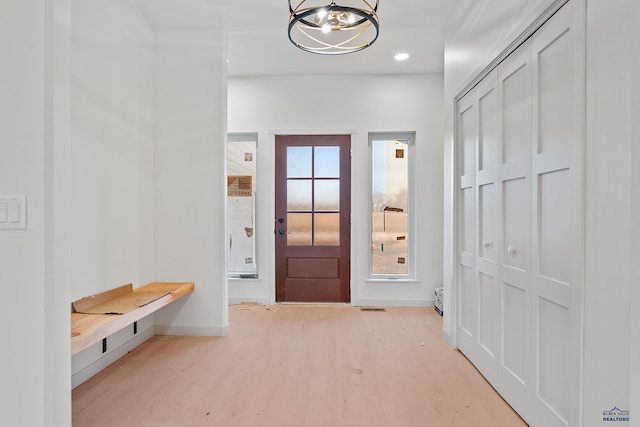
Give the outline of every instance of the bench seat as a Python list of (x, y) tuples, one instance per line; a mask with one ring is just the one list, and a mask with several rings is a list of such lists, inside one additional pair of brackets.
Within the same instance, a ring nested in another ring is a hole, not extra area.
[[(90, 314), (75, 312), (71, 312), (71, 353), (74, 355), (105, 338), (189, 293), (194, 291), (194, 282), (154, 282), (134, 289), (129, 289), (133, 296), (137, 293), (160, 293), (164, 295), (142, 306), (120, 314)], [(73, 304), (92, 299), (99, 303), (108, 302), (111, 295), (122, 296), (122, 291), (118, 294), (112, 294), (113, 291), (124, 289), (123, 287), (116, 290), (110, 291), (77, 301)]]

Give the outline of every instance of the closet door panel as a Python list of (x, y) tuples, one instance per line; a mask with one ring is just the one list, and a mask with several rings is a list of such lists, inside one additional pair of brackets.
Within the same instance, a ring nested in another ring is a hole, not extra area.
[(499, 66), (501, 100), (502, 132), (502, 163), (506, 164), (517, 160), (530, 159), (531, 149), (531, 98), (531, 56), (530, 43), (527, 42)]
[(500, 190), (498, 204), (500, 229), (499, 258), (500, 308), (501, 316), (499, 324), (501, 349), (499, 363), (497, 387), (504, 395), (508, 395), (510, 404), (526, 418), (533, 410), (530, 396), (533, 376), (532, 363), (533, 337), (531, 279), (531, 223), (532, 195), (531, 181), (532, 113), (532, 57), (531, 42), (527, 41), (498, 66), (499, 124), (499, 175), (498, 182)]
[(476, 308), (477, 294), (476, 296), (477, 287), (475, 281), (475, 270), (466, 266), (461, 266), (460, 273), (460, 283), (461, 299), (459, 321), (459, 325), (468, 336), (472, 337), (476, 335), (476, 323), (477, 312)]
[(459, 208), (459, 242), (460, 247), (458, 277), (459, 302), (458, 327), (458, 347), (490, 381), (494, 380), (497, 369), (498, 337), (499, 291), (496, 284), (497, 194), (496, 185), (498, 154), (497, 72), (492, 72), (458, 102), (458, 139), (459, 155), (457, 164), (460, 176), (458, 192)]
[(569, 419), (571, 390), (570, 386), (571, 348), (571, 319), (569, 311), (566, 307), (544, 298), (539, 298), (537, 311), (539, 336), (537, 346), (538, 364), (540, 373), (537, 383), (537, 396), (549, 410), (549, 415), (556, 416), (554, 421), (547, 421), (544, 425), (558, 425), (567, 424)]
[(476, 166), (476, 141), (477, 137), (476, 130), (476, 125), (475, 106), (466, 100), (462, 100), (459, 104), (460, 111), (458, 116), (460, 133), (460, 138), (461, 144), (458, 145), (460, 152), (459, 158), (460, 160), (459, 169), (461, 172), (461, 176), (471, 176), (475, 174)]
[(496, 234), (497, 200), (495, 188), (496, 186), (493, 182), (478, 186), (478, 256), (476, 260), (478, 296), (478, 329), (477, 344), (482, 355), (482, 359), (478, 361), (479, 368), (489, 380), (494, 379), (497, 368), (498, 337), (499, 315), (499, 292), (496, 281)]
[(572, 361), (579, 357), (579, 333), (574, 324), (576, 306), (572, 302), (580, 290), (574, 288), (575, 231), (574, 222), (578, 215), (573, 204), (576, 196), (572, 158), (575, 149), (576, 109), (576, 61), (571, 22), (571, 2), (546, 23), (532, 38), (534, 80), (534, 143), (532, 149), (533, 193), (532, 250), (532, 282), (535, 305), (534, 315), (535, 333), (535, 381), (539, 421), (546, 426), (559, 426), (574, 425), (577, 419), (571, 417), (571, 395), (575, 394), (579, 369)]
[(477, 86), (478, 100), (478, 166), (476, 176), (476, 182), (478, 189), (478, 257), (491, 262), (483, 264), (487, 267), (481, 272), (495, 278), (496, 245), (497, 211), (496, 181), (498, 174), (498, 106), (497, 83), (497, 72), (492, 72)]
[(530, 243), (530, 184), (527, 178), (521, 178), (503, 181), (502, 210), (503, 237), (501, 246), (502, 250), (501, 257), (503, 268), (509, 268), (516, 269), (522, 272), (527, 272), (529, 268), (528, 255)]
[(480, 86), (479, 90), (484, 89), (481, 93), (478, 102), (479, 119), (478, 160), (478, 172), (484, 171), (495, 172), (497, 159), (498, 137), (498, 121), (497, 90), (495, 82), (495, 73), (490, 75), (483, 81), (484, 85)]
[(538, 175), (538, 196), (537, 200), (538, 228), (538, 268), (537, 274), (544, 278), (551, 279), (561, 284), (568, 285), (571, 281), (572, 254), (571, 249), (571, 174), (569, 168)]
[[(498, 328), (499, 324), (498, 319), (500, 313), (499, 310), (497, 286), (494, 277), (478, 272), (479, 312), (479, 318), (478, 343), (490, 358), (494, 358), (498, 350)], [(491, 371), (496, 370), (493, 366)]]
[(457, 144), (458, 151), (459, 189), (458, 193), (459, 201), (459, 244), (460, 252), (469, 256), (475, 256), (475, 212), (476, 208), (475, 193), (475, 176), (477, 128), (475, 107), (472, 101), (472, 93), (458, 103), (458, 139), (461, 143)]
[(529, 336), (527, 323), (527, 294), (521, 287), (513, 285), (507, 282), (503, 282), (502, 289), (502, 339), (503, 343), (502, 360), (502, 367), (506, 369), (513, 377), (523, 385), (527, 382), (526, 368), (527, 362), (526, 356), (527, 340)]
[[(529, 257), (531, 221), (531, 167), (532, 115), (531, 50), (531, 44), (527, 41), (499, 66), (499, 95), (501, 112), (500, 117), (500, 169), (499, 173), (502, 190), (500, 204), (502, 208), (500, 214), (500, 222), (502, 226), (501, 252), (500, 257), (502, 268), (516, 269), (522, 272), (529, 272)], [(528, 290), (528, 281), (523, 274), (523, 282), (515, 284), (522, 289)]]
[(462, 252), (468, 254), (475, 254), (475, 243), (476, 239), (475, 232), (475, 208), (476, 204), (474, 187), (468, 187), (460, 190), (461, 196), (461, 219), (460, 223), (461, 227), (460, 231), (460, 244)]
[(487, 267), (491, 271), (483, 270), (487, 273), (495, 276), (493, 263), (496, 257), (495, 250), (495, 220), (497, 213), (495, 191), (495, 184), (491, 183), (478, 186), (478, 236), (479, 246), (478, 250), (480, 258), (491, 262)]
[(536, 54), (537, 91), (539, 104), (538, 110), (539, 114), (538, 127), (539, 131), (538, 146), (538, 153), (548, 152), (565, 146), (572, 138), (573, 116), (573, 95), (574, 61), (572, 41), (570, 29), (568, 23), (557, 28), (546, 27), (543, 33), (536, 34), (534, 50)]
[(469, 352), (473, 350), (472, 344), (477, 334), (477, 323), (476, 242), (476, 213), (477, 209), (475, 175), (476, 168), (477, 126), (477, 113), (473, 90), (457, 103), (458, 110), (457, 119), (458, 123), (457, 166), (459, 176), (458, 197), (458, 244), (459, 248), (457, 326), (460, 350), (464, 349)]

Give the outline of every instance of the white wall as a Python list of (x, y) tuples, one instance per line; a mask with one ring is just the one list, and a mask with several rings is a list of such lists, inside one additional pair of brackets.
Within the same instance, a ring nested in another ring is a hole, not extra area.
[(0, 419), (7, 425), (43, 425), (45, 388), (44, 355), (44, 232), (44, 113), (44, 81), (45, 35), (43, 26), (45, 11), (43, 4), (36, 2), (14, 2), (9, 8), (3, 6), (0, 15), (0, 51), (3, 57), (2, 76), (0, 80), (0, 115), (3, 119), (0, 134), (3, 150), (0, 160), (0, 195), (27, 195), (28, 221), (26, 231), (0, 231), (0, 282), (2, 286), (4, 303), (0, 316), (3, 325), (16, 325), (16, 327), (5, 327), (0, 389)]
[[(196, 281), (196, 292), (154, 314), (158, 333), (224, 335), (227, 331), (224, 254), (221, 249), (224, 224), (221, 205), (223, 139), (225, 95), (224, 84), (224, 39), (219, 32), (181, 32), (154, 34), (133, 0), (99, 1), (74, 0), (72, 11), (71, 117), (72, 129), (72, 220), (73, 300), (129, 283), (136, 287), (152, 281)], [(127, 328), (108, 338), (108, 352), (103, 354), (99, 343), (72, 358), (73, 385), (77, 385), (153, 334), (155, 322), (146, 318), (138, 322), (138, 334)]]
[[(92, 0), (71, 0), (71, 166), (70, 170), (71, 228), (71, 294), (67, 302), (130, 283), (137, 287), (152, 281), (154, 277), (153, 142), (153, 65), (153, 33), (133, 0), (116, 0), (107, 2)], [(138, 322), (139, 332), (136, 338), (129, 328), (108, 338), (108, 352), (103, 354), (101, 343), (71, 358), (74, 387), (141, 342), (139, 338), (153, 336), (153, 321), (144, 319)]]
[[(57, 245), (61, 222), (53, 218), (51, 214), (63, 212), (54, 196), (64, 176), (54, 164), (54, 158), (64, 164), (65, 153), (63, 137), (68, 135), (68, 65), (68, 2), (51, 0), (38, 2), (5, 2), (0, 9), (0, 53), (2, 57), (2, 78), (0, 82), (0, 115), (3, 119), (0, 128), (0, 195), (25, 195), (27, 199), (27, 230), (0, 231), (0, 284), (3, 290), (3, 308), (0, 312), (0, 321), (5, 325), (3, 335), (3, 356), (0, 374), (0, 424), (18, 426), (66, 425), (71, 423), (70, 410), (70, 380), (68, 306), (52, 306), (68, 294), (68, 285), (58, 270), (66, 255)], [(53, 156), (53, 147), (62, 149)]]
[[(0, 126), (3, 154), (0, 158), (0, 194), (22, 194), (28, 197), (28, 230), (0, 233), (0, 278), (7, 303), (1, 313), (4, 325), (19, 324), (17, 328), (6, 328), (1, 388), (0, 425), (71, 425), (71, 366), (68, 307), (71, 300), (130, 282), (137, 285), (156, 280), (196, 280), (201, 299), (193, 310), (185, 301), (171, 311), (157, 313), (163, 331), (177, 318), (176, 324), (195, 327), (170, 332), (225, 334), (228, 326), (223, 241), (223, 157), (226, 116), (224, 35), (218, 32), (163, 37), (159, 53), (154, 49), (154, 35), (132, 0), (111, 1), (47, 0), (43, 3), (15, 2), (0, 12), (0, 50), (3, 54), (0, 108), (3, 117), (12, 117)], [(178, 195), (172, 194), (176, 158), (184, 159)], [(95, 371), (95, 360), (103, 355), (81, 355), (83, 372)], [(174, 223), (175, 218), (190, 212), (181, 201), (203, 215), (196, 222), (192, 216)], [(190, 240), (183, 246), (173, 246), (174, 238), (186, 230)], [(196, 121), (174, 120), (186, 112), (195, 112)], [(154, 113), (157, 108), (165, 126), (154, 127)], [(154, 86), (156, 79), (167, 78), (161, 91)], [(154, 330), (144, 327), (137, 344)], [(162, 211), (155, 210), (155, 196), (159, 192)], [(171, 110), (186, 92), (187, 103)], [(155, 135), (164, 145), (154, 153)], [(181, 158), (185, 144), (194, 149)], [(173, 211), (162, 204), (176, 202)], [(179, 316), (186, 304), (189, 315)], [(165, 229), (155, 228), (156, 218)], [(129, 340), (119, 333), (116, 341)], [(155, 54), (161, 59), (156, 69)], [(156, 258), (163, 264), (156, 270)], [(156, 232), (162, 245), (156, 245)], [(149, 326), (149, 318), (140, 322)]]
[(155, 280), (160, 281), (195, 281), (195, 291), (191, 295), (172, 304), (156, 314), (156, 332), (165, 334), (224, 335), (228, 332), (225, 235), (225, 219), (226, 181), (224, 163), (226, 124), (226, 36), (222, 31), (205, 30), (201, 31), (161, 31), (155, 33), (155, 72), (154, 76), (155, 144), (154, 162), (155, 176)]
[(153, 33), (133, 0), (100, 1), (96, 0), (73, 0), (71, 37), (72, 49), (71, 77), (72, 167), (72, 248), (73, 270), (72, 301), (77, 299), (129, 283), (137, 287), (152, 281), (154, 241), (153, 230)]
[[(352, 150), (352, 303), (358, 305), (433, 305), (433, 289), (441, 283), (442, 271), (441, 241), (442, 231), (442, 75), (363, 76), (340, 76), (238, 77), (229, 79), (228, 94), (228, 128), (230, 132), (258, 132), (258, 234), (258, 256), (260, 260), (260, 279), (256, 281), (236, 280), (230, 282), (230, 302), (244, 301), (273, 302), (275, 297), (273, 262), (274, 236), (273, 232), (274, 132), (309, 133), (355, 133)], [(396, 281), (376, 283), (368, 282), (369, 232), (369, 166), (368, 133), (382, 131), (416, 131), (417, 233), (417, 281), (408, 283)]]
[[(630, 300), (631, 246), (631, 164), (633, 119), (632, 112), (632, 55), (632, 0), (611, 0), (606, 2), (587, 0), (587, 43), (586, 176), (585, 284), (584, 383), (583, 417), (585, 426), (607, 425), (601, 421), (602, 410), (615, 406), (624, 410), (629, 408), (630, 307), (626, 302)], [(637, 300), (632, 309), (637, 310)]]
[[(640, 335), (636, 327), (640, 324), (640, 312), (637, 308), (640, 300), (640, 223), (636, 220), (632, 220), (631, 247), (631, 264), (632, 268), (631, 275), (629, 303), (630, 343), (630, 413), (635, 415), (629, 425), (636, 427), (640, 426), (640, 417), (636, 416), (640, 413)], [(631, 219), (640, 218), (640, 120), (632, 120), (633, 128), (631, 166)], [(633, 30), (633, 46), (632, 83), (633, 87), (632, 96), (633, 101), (632, 110), (632, 118), (640, 118), (640, 26), (634, 25)], [(640, 2), (633, 2), (633, 22), (640, 22)]]
[(70, 98), (71, 0), (45, 0), (46, 9), (44, 22), (46, 52), (45, 59), (45, 156), (44, 160), (45, 184), (45, 299), (45, 408), (44, 425), (62, 426), (71, 424), (71, 394), (70, 390), (71, 362), (71, 340), (69, 330), (70, 318), (69, 307), (71, 284), (70, 186), (71, 142)]
[(445, 83), (448, 97), (450, 91), (458, 92), (466, 84), (468, 79), (480, 71), (503, 50), (545, 9), (551, 4), (554, 0), (511, 0), (507, 2), (503, 0), (459, 0), (456, 5), (447, 28), (445, 56)]

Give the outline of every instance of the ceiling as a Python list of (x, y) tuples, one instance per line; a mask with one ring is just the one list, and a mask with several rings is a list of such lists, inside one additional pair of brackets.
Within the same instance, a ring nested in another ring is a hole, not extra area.
[[(445, 29), (456, 0), (379, 0), (378, 15), (380, 23), (379, 39), (369, 48), (352, 54), (332, 56), (323, 56), (305, 52), (293, 46), (288, 39), (287, 32), (289, 13), (288, 0), (136, 0), (141, 10), (154, 30), (223, 29), (228, 32), (229, 76), (309, 75), (344, 74), (390, 74), (443, 73), (443, 50)], [(400, 51), (409, 53), (412, 58), (403, 62), (394, 61), (393, 56)], [(354, 0), (337, 0), (338, 5), (354, 4)], [(307, 4), (319, 5), (328, 4), (329, 0), (312, 3), (308, 0)]]

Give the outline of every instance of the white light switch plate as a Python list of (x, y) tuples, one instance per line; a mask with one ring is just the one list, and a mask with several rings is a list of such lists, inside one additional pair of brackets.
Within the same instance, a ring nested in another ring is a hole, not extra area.
[(0, 196), (0, 230), (21, 230), (26, 229), (26, 196)]

